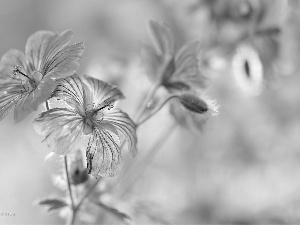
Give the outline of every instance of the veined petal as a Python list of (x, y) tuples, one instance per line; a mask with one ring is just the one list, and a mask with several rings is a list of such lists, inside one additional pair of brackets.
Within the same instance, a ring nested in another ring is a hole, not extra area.
[(50, 60), (45, 62), (43, 69), (44, 70), (44, 74), (53, 78), (62, 78), (67, 77), (73, 75), (79, 66), (79, 62), (78, 62), (82, 55), (84, 50), (84, 46), (82, 42), (80, 42), (66, 47), (61, 50), (50, 59)]
[(193, 85), (201, 88), (205, 88), (209, 85), (210, 79), (202, 73), (199, 67), (198, 62), (198, 56), (200, 47), (200, 43), (199, 41), (195, 41), (183, 46), (176, 55), (175, 59), (176, 69), (176, 70), (172, 78), (177, 81), (180, 81), (187, 82)]
[(35, 110), (30, 107), (30, 106), (25, 103), (27, 99), (30, 94), (27, 92), (25, 92), (22, 96), (22, 98), (16, 102), (16, 105), (14, 109), (14, 119), (16, 123), (20, 122), (21, 121), (25, 118), (33, 111)]
[(84, 91), (82, 86), (82, 82), (78, 75), (74, 75), (67, 78), (55, 80), (57, 85), (51, 96), (59, 99), (63, 99), (73, 110), (83, 113), (84, 111)]
[(111, 109), (113, 110), (109, 110), (103, 115), (103, 119), (101, 123), (105, 124), (107, 123), (114, 126), (118, 131), (122, 133), (128, 144), (128, 147), (130, 152), (133, 157), (136, 155), (137, 151), (136, 145), (137, 141), (136, 131), (136, 127), (134, 123), (129, 117), (127, 114), (118, 109)]
[(26, 117), (32, 112), (37, 110), (40, 104), (44, 102), (50, 98), (51, 94), (54, 89), (56, 85), (55, 81), (50, 78), (44, 78), (38, 86), (38, 87), (25, 95), (22, 101), (19, 101), (15, 108), (14, 118), (16, 122), (18, 122), (22, 120)]
[(96, 177), (100, 176), (109, 177), (114, 177), (119, 171), (122, 165), (122, 156), (119, 147), (109, 132), (98, 128), (94, 128), (93, 132), (90, 138), (86, 154), (87, 158), (87, 165), (88, 173)]
[(1, 96), (0, 97), (0, 121), (5, 117), (6, 117), (9, 112), (18, 102), (22, 100), (23, 96), (20, 92), (11, 90), (12, 91), (9, 91), (5, 94)]
[(111, 104), (120, 99), (123, 99), (124, 97), (120, 90), (118, 88), (107, 83), (97, 79), (85, 76), (85, 79), (83, 79), (83, 85), (85, 88), (85, 92), (86, 108), (88, 109), (92, 107), (93, 110), (98, 110)]
[(169, 57), (174, 55), (175, 48), (173, 36), (172, 32), (168, 26), (161, 22), (150, 20), (149, 23), (149, 28), (153, 43), (155, 47), (157, 52), (165, 56)]
[(67, 155), (72, 151), (77, 149), (77, 145), (83, 133), (84, 125), (83, 118), (78, 114), (70, 110), (63, 108), (54, 108), (42, 113), (34, 120), (33, 124), (36, 131), (40, 134), (44, 136), (46, 141), (51, 149), (56, 153), (62, 155)]
[(11, 49), (2, 56), (0, 63), (0, 86), (8, 82), (17, 82), (15, 83), (21, 84), (22, 79), (17, 75), (13, 75), (13, 71), (17, 65), (21, 66), (23, 72), (28, 73), (27, 68), (27, 64), (25, 56), (21, 51), (15, 49)]
[(29, 62), (31, 65), (33, 71), (35, 70), (40, 71), (43, 58), (45, 57), (46, 51), (51, 39), (52, 38), (56, 35), (55, 33), (48, 31), (38, 31), (33, 34), (28, 38), (25, 49), (25, 53)]

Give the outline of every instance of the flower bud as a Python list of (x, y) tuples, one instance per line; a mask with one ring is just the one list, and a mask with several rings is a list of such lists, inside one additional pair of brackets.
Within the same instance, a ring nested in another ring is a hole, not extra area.
[(194, 95), (190, 94), (182, 94), (180, 97), (180, 101), (183, 106), (190, 111), (197, 113), (202, 114), (208, 111), (208, 107), (207, 103), (203, 100)]

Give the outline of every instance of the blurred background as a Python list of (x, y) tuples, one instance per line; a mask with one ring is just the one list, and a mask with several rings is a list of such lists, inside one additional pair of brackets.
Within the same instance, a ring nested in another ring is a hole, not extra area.
[[(115, 190), (108, 191), (118, 204), (118, 208), (129, 212), (137, 224), (300, 224), (300, 133), (300, 77), (299, 73), (300, 13), (300, 2), (296, 0), (189, 0), (185, 1), (175, 0), (154, 1), (146, 0), (91, 0), (87, 1), (71, 0), (58, 1), (18, 0), (0, 0), (0, 56), (13, 47), (24, 51), (27, 37), (38, 30), (50, 30), (58, 33), (70, 28), (74, 33), (74, 42), (83, 41), (86, 47), (78, 73), (89, 75), (117, 85), (127, 98), (119, 105), (133, 117), (152, 84), (146, 75), (141, 58), (141, 47), (150, 41), (147, 24), (150, 19), (164, 21), (173, 31), (177, 48), (190, 41), (198, 39), (202, 44), (198, 63), (211, 79), (211, 84), (206, 93), (217, 101), (220, 107), (219, 115), (211, 118), (200, 135), (178, 125), (166, 108), (139, 129), (139, 156), (133, 160), (123, 151), (125, 161), (121, 174), (105, 182)], [(24, 122), (14, 124), (11, 112), (0, 124), (0, 213), (15, 213), (15, 216), (0, 216), (0, 224), (65, 224), (56, 212), (50, 215), (45, 210), (34, 205), (36, 199), (51, 195), (64, 195), (53, 184), (53, 174), (58, 173), (62, 166), (58, 160), (45, 161), (45, 156), (50, 152), (40, 136), (35, 133), (31, 121), (42, 111), (42, 106), (39, 112), (32, 113)], [(135, 182), (133, 177), (126, 177), (127, 171), (136, 160), (147, 166), (144, 173)], [(97, 209), (98, 220), (90, 223), (119, 224), (119, 221)], [(166, 133), (168, 137), (164, 143), (159, 143)]]

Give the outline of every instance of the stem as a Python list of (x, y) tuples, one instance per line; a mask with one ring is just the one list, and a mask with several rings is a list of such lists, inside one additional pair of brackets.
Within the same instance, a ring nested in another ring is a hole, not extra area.
[(94, 189), (98, 184), (100, 182), (101, 178), (99, 178), (90, 188), (81, 199), (75, 209), (76, 209), (76, 211), (80, 208), (86, 198), (91, 194)]
[[(71, 186), (70, 179), (69, 170), (68, 172), (68, 167), (67, 156), (64, 156), (64, 160), (65, 170), (67, 178), (67, 185), (68, 189), (71, 202), (72, 214), (71, 220), (70, 223), (71, 225), (74, 224), (75, 220), (76, 210), (73, 197)], [(46, 109), (48, 110), (50, 109), (49, 105), (48, 100), (46, 100), (45, 105), (46, 105)]]
[(67, 179), (67, 184), (70, 197), (72, 209), (74, 212), (75, 206), (73, 196), (71, 186), (69, 173), (68, 169), (67, 156), (64, 156), (64, 162), (65, 168)]
[[(127, 193), (134, 185), (140, 177), (146, 170), (149, 165), (161, 148), (166, 141), (173, 135), (170, 134), (175, 131), (176, 123), (172, 122), (172, 124), (168, 127), (164, 133), (158, 140), (151, 148), (151, 149), (147, 151), (147, 155), (144, 156), (143, 160), (140, 160), (139, 164), (136, 164), (129, 169), (129, 170), (121, 180), (119, 180), (113, 190), (114, 191), (120, 187), (124, 188), (120, 195), (123, 195)], [(122, 185), (123, 181), (126, 181), (129, 180), (129, 183)], [(129, 179), (130, 177), (134, 177), (130, 180)]]
[(171, 94), (173, 95), (170, 95), (155, 109), (151, 112), (143, 119), (139, 122), (137, 123), (137, 127), (139, 126), (145, 122), (149, 119), (159, 111), (161, 110), (166, 103), (170, 100), (174, 98), (179, 98), (179, 96), (175, 94)]
[(138, 122), (148, 106), (149, 103), (153, 97), (158, 88), (159, 88), (160, 84), (158, 83), (156, 83), (150, 90), (147, 95), (144, 101), (139, 109), (139, 110), (136, 115), (134, 119), (134, 121)]

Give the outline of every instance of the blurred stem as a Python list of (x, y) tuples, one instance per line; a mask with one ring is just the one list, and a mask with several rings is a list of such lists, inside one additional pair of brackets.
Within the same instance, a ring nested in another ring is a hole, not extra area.
[(143, 119), (139, 122), (138, 122), (136, 126), (138, 127), (139, 126), (145, 122), (149, 119), (159, 111), (160, 111), (167, 102), (174, 98), (179, 98), (179, 96), (175, 94), (171, 94), (173, 95), (170, 95), (157, 107), (151, 112)]
[(64, 162), (65, 168), (67, 179), (67, 184), (70, 197), (72, 209), (74, 212), (75, 206), (73, 196), (71, 186), (70, 179), (69, 170), (68, 172), (68, 167), (67, 156), (64, 156)]
[(160, 83), (155, 83), (153, 87), (151, 88), (142, 104), (139, 109), (139, 110), (136, 115), (134, 119), (134, 121), (138, 122), (148, 106), (149, 103), (155, 94), (157, 90), (160, 86)]
[[(160, 137), (154, 145), (148, 150), (146, 155), (144, 157), (138, 164), (134, 164), (125, 175), (116, 185), (115, 188), (122, 187), (122, 191), (120, 191), (120, 196), (124, 195), (125, 194), (131, 189), (146, 170), (159, 151), (163, 146), (168, 139), (172, 136), (172, 133), (177, 129), (175, 129), (177, 124), (172, 121), (172, 122), (166, 130)], [(124, 180), (125, 181), (129, 181), (130, 182), (126, 184), (122, 184)]]
[[(71, 220), (66, 223), (73, 225), (71, 224), (74, 224), (75, 220), (75, 214), (76, 214), (74, 201), (71, 187), (70, 178), (68, 168), (67, 156), (64, 156), (64, 160), (65, 170), (67, 178), (67, 185), (68, 189), (71, 202), (72, 214)], [(49, 110), (50, 110), (49, 104), (47, 99), (46, 101), (45, 104), (46, 105), (46, 109)]]
[(98, 184), (100, 182), (101, 178), (100, 176), (100, 178), (96, 180), (94, 184), (89, 188), (85, 194), (81, 199), (75, 209), (76, 209), (76, 211), (80, 208), (84, 201), (92, 192)]

